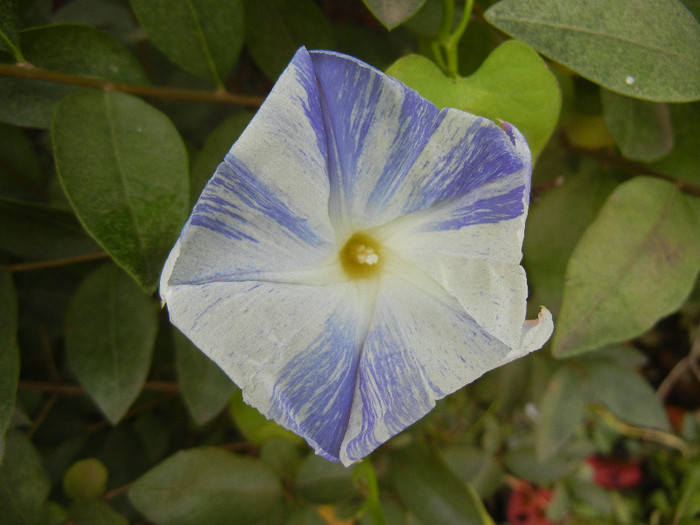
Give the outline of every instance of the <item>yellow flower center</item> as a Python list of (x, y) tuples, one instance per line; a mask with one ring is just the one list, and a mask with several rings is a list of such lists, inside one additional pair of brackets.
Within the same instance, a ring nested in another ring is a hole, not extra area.
[(376, 275), (383, 261), (380, 245), (371, 237), (364, 233), (355, 233), (346, 243), (341, 250), (339, 255), (344, 271), (352, 278), (368, 278)]

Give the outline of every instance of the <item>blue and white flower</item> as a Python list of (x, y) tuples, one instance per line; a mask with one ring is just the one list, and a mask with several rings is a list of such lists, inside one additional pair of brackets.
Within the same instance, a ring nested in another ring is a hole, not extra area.
[(531, 177), (530, 153), (522, 135), (514, 127), (449, 108), (441, 110), (404, 85), (356, 59), (341, 54), (300, 48), (249, 126), (233, 146), (203, 192), (166, 263), (159, 287), (173, 323), (232, 378), (248, 403), (283, 426), (303, 436), (318, 454), (350, 465), (428, 413), (439, 400), (487, 372), (541, 347), (554, 330), (550, 313), (543, 307), (536, 321), (525, 321), (527, 282), (520, 260)]

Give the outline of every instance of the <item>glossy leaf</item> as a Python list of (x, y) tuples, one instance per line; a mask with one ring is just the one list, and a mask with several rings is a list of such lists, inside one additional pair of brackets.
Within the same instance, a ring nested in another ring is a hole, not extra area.
[(246, 44), (256, 65), (271, 79), (276, 79), (289, 62), (299, 47), (303, 45), (310, 49), (333, 49), (333, 30), (321, 11), (313, 0), (270, 0), (263, 2), (256, 0), (245, 0), (247, 30), (246, 35)]
[(391, 477), (398, 494), (404, 505), (424, 522), (436, 525), (485, 524), (493, 523), (483, 509), (481, 501), (441, 460), (434, 449), (423, 446), (414, 445), (401, 450), (392, 462)]
[(0, 199), (0, 248), (16, 256), (32, 261), (45, 260), (98, 252), (101, 248), (86, 233), (72, 212), (39, 204), (9, 199)]
[(589, 79), (615, 92), (645, 100), (676, 102), (698, 100), (700, 96), (700, 24), (679, 0), (594, 0), (583, 2), (576, 0), (503, 0), (487, 10), (485, 16), (488, 21), (503, 31), (529, 44), (541, 53)]
[(539, 304), (545, 304), (556, 315), (560, 309), (565, 281), (565, 273), (570, 256), (582, 234), (593, 221), (609, 195), (615, 187), (615, 180), (598, 171), (597, 166), (583, 165), (577, 174), (564, 175), (563, 184), (548, 191), (530, 206), (526, 233), (523, 246), (525, 266), (528, 272), (528, 280)]
[(135, 507), (151, 521), (173, 525), (189, 525), (193, 523), (205, 523), (209, 525), (246, 525), (260, 521), (279, 512), (282, 500), (282, 489), (274, 474), (260, 460), (238, 456), (219, 448), (202, 447), (178, 452), (147, 472), (134, 483), (129, 491), (129, 498)]
[(376, 18), (388, 29), (392, 29), (403, 23), (417, 12), (427, 0), (363, 0), (363, 2)]
[(4, 0), (0, 5), (0, 50), (10, 51), (14, 56), (17, 61), (21, 61), (23, 57), (21, 52), (18, 28), (17, 0)]
[(556, 356), (561, 357), (573, 355), (636, 336), (648, 329), (659, 319), (679, 308), (691, 290), (700, 267), (700, 241), (696, 219), (683, 194), (671, 183), (646, 177), (637, 177), (621, 185), (612, 193), (596, 219), (583, 235), (572, 255), (568, 266), (562, 306), (552, 345)]
[(3, 313), (0, 317), (0, 465), (3, 459), (5, 448), (5, 433), (10, 425), (14, 411), (17, 386), (20, 372), (20, 356), (17, 341), (17, 330), (18, 314), (17, 300), (12, 279), (9, 272), (0, 267), (0, 304), (4, 305)]
[(647, 162), (651, 162), (660, 159), (669, 153), (673, 147), (674, 141), (669, 108), (666, 104), (650, 102), (619, 95), (604, 89), (601, 94), (606, 125), (624, 156), (629, 159)]
[(188, 168), (186, 151), (177, 131), (167, 117), (138, 98), (118, 92), (82, 91), (67, 98), (58, 106), (52, 128), (55, 158), (61, 183), (68, 198), (85, 228), (122, 267), (147, 291), (155, 290), (162, 265), (186, 218), (189, 208)]
[(472, 76), (453, 79), (444, 75), (434, 63), (422, 56), (409, 55), (398, 60), (387, 70), (388, 74), (407, 84), (439, 107), (454, 107), (478, 115), (510, 122), (524, 134), (535, 158), (540, 153), (553, 131), (559, 116), (561, 98), (557, 82), (540, 57), (526, 44), (516, 41), (507, 41), (493, 51), (477, 71)]
[(535, 430), (535, 440), (537, 456), (541, 460), (546, 460), (558, 452), (573, 434), (578, 426), (584, 420), (585, 394), (582, 383), (582, 379), (575, 370), (566, 366), (561, 366), (551, 379), (541, 400)]
[(200, 425), (205, 424), (223, 410), (235, 389), (235, 385), (231, 381), (217, 365), (206, 356), (178, 331), (173, 332), (176, 351), (176, 365), (181, 392), (190, 414), (196, 423)]
[[(64, 73), (78, 74), (110, 80), (144, 85), (148, 80), (138, 61), (124, 45), (106, 34), (91, 27), (74, 24), (58, 24), (21, 31), (20, 35), (23, 52), (27, 61), (38, 67)], [(0, 77), (0, 121), (22, 126), (48, 128), (56, 105), (63, 97), (80, 89), (74, 86), (35, 80), (6, 77)]]
[(309, 454), (301, 464), (294, 480), (294, 490), (302, 498), (313, 503), (336, 503), (360, 494), (353, 480), (354, 466), (344, 467), (341, 463), (333, 462), (313, 454)]
[(114, 265), (108, 264), (91, 273), (76, 290), (66, 313), (66, 348), (68, 364), (81, 384), (111, 422), (116, 425), (140, 392), (149, 370), (157, 328), (157, 314), (156, 305), (127, 275)]
[(592, 398), (606, 406), (613, 414), (623, 421), (636, 425), (668, 430), (669, 424), (662, 404), (651, 385), (635, 370), (615, 363), (609, 360), (596, 359), (589, 362), (584, 362), (586, 373), (586, 384)]
[(211, 81), (219, 87), (223, 87), (223, 81), (235, 64), (243, 44), (245, 31), (244, 24), (243, 0), (176, 0), (129, 0), (136, 16), (153, 43), (171, 60), (188, 72)]
[(700, 511), (700, 461), (696, 459), (686, 464), (686, 472), (682, 483), (680, 500), (674, 515), (674, 522), (678, 522), (679, 519), (685, 518), (691, 520), (696, 517)]
[(3, 461), (0, 465), (0, 515), (3, 525), (39, 525), (45, 523), (46, 503), (50, 489), (50, 480), (42, 464), (41, 457), (28, 438), (18, 431), (12, 430), (7, 433), (6, 440), (6, 453)]

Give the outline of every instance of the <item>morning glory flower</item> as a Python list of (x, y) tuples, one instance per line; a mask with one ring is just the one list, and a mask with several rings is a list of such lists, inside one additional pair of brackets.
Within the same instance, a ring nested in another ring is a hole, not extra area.
[(164, 267), (160, 289), (173, 323), (240, 386), (245, 401), (268, 417), (305, 438), (318, 454), (348, 464), (360, 459), (429, 412), (439, 400), (487, 372), (541, 347), (554, 330), (550, 313), (542, 308), (537, 320), (525, 321), (527, 285), (520, 257), (530, 189), (531, 161), (525, 139), (514, 127), (449, 108), (441, 110), (398, 81), (347, 55), (300, 48), (260, 109), (207, 184)]

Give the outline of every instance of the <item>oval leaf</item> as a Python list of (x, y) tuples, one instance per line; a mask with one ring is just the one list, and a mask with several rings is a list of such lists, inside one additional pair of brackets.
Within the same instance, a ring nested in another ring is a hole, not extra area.
[(73, 213), (67, 210), (29, 202), (0, 198), (0, 245), (2, 249), (16, 256), (33, 261), (45, 260), (99, 252), (100, 248), (86, 233)]
[(577, 0), (503, 0), (487, 10), (485, 16), (488, 21), (505, 32), (529, 44), (540, 52), (592, 81), (621, 94), (648, 100), (674, 102), (698, 100), (700, 95), (700, 24), (679, 0), (591, 0), (584, 2)]
[(136, 97), (112, 91), (83, 91), (68, 97), (60, 103), (55, 114), (52, 130), (55, 159), (60, 180), (66, 194), (86, 230), (97, 240), (116, 262), (132, 275), (145, 290), (152, 292), (156, 288), (162, 265), (189, 212), (189, 192), (187, 154), (178, 132), (165, 115)]
[(669, 108), (667, 104), (650, 102), (619, 95), (603, 89), (601, 95), (606, 127), (615, 140), (621, 152), (626, 158), (647, 162), (656, 161), (668, 154), (674, 146), (673, 132)]
[(536, 421), (535, 434), (535, 443), (538, 460), (544, 461), (556, 454), (573, 434), (579, 424), (583, 421), (585, 414), (585, 394), (581, 379), (572, 368), (562, 366), (554, 375), (548, 384), (540, 404), (540, 410)]
[(363, 0), (363, 2), (376, 18), (388, 29), (392, 29), (403, 23), (417, 12), (427, 0)]
[(553, 353), (559, 357), (574, 355), (639, 335), (653, 325), (657, 320), (679, 308), (691, 290), (700, 266), (700, 238), (695, 217), (683, 194), (671, 183), (647, 177), (637, 177), (619, 186), (608, 199), (597, 218), (585, 232), (574, 251), (568, 265), (561, 311), (553, 340)]
[(669, 430), (669, 423), (663, 406), (651, 385), (633, 368), (626, 367), (606, 359), (596, 359), (582, 362), (587, 374), (586, 385), (592, 397), (604, 405), (618, 418), (632, 424), (657, 428), (663, 430)]
[(476, 72), (472, 76), (454, 79), (444, 75), (434, 63), (422, 56), (412, 55), (399, 59), (387, 70), (388, 74), (407, 84), (440, 108), (453, 107), (488, 118), (504, 120), (514, 125), (525, 135), (534, 158), (542, 150), (556, 126), (561, 104), (561, 97), (557, 81), (537, 53), (526, 44), (516, 41), (507, 41), (494, 50)]
[(189, 525), (195, 523), (214, 525), (247, 525), (261, 521), (265, 517), (279, 513), (282, 500), (282, 489), (274, 474), (260, 460), (238, 456), (218, 448), (202, 447), (178, 452), (161, 463), (138, 479), (129, 490), (129, 497), (134, 506), (151, 521), (171, 525)]
[(11, 276), (8, 271), (0, 268), (0, 304), (4, 305), (4, 313), (0, 317), (0, 465), (3, 458), (5, 446), (5, 433), (10, 426), (15, 406), (16, 393), (20, 370), (20, 360), (19, 349), (17, 345), (17, 300)]
[(297, 473), (294, 484), (296, 493), (302, 498), (314, 503), (333, 503), (348, 499), (360, 494), (353, 479), (355, 466), (345, 467), (340, 463), (332, 462), (313, 454), (309, 454), (302, 463)]
[(236, 62), (244, 41), (244, 14), (242, 0), (178, 0), (131, 0), (132, 7), (137, 18), (153, 42), (168, 58), (188, 72), (211, 81), (219, 87), (223, 87), (223, 81)]
[[(79, 74), (127, 83), (146, 84), (148, 80), (139, 63), (132, 53), (120, 42), (106, 34), (91, 27), (75, 24), (57, 24), (48, 26), (30, 29), (20, 32), (20, 39), (26, 60), (35, 66), (63, 73)], [(56, 105), (63, 97), (79, 90), (77, 86), (20, 78), (0, 77), (0, 120), (21, 126), (48, 128)]]
[(123, 271), (109, 263), (90, 274), (77, 289), (69, 305), (66, 316), (66, 347), (68, 364), (82, 385), (111, 422), (116, 424), (139, 394), (147, 375), (151, 360), (157, 329), (157, 310), (153, 300), (143, 293)]
[(434, 450), (426, 446), (413, 445), (402, 450), (395, 457), (391, 468), (392, 479), (400, 498), (406, 506), (410, 510), (424, 522), (436, 525), (475, 525), (482, 524), (487, 525), (493, 523), (484, 509), (480, 499), (442, 461)]
[(51, 486), (49, 477), (43, 467), (41, 458), (29, 439), (23, 433), (13, 430), (8, 432), (6, 439), (7, 453), (2, 464), (0, 462), (0, 516), (4, 525), (32, 525), (45, 523), (46, 509), (46, 503)]
[(174, 331), (176, 355), (176, 366), (182, 395), (189, 412), (196, 423), (202, 425), (212, 419), (224, 408), (235, 389), (235, 385), (221, 369), (178, 331)]

